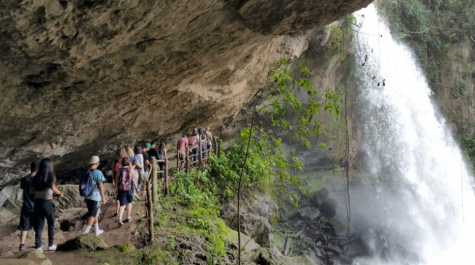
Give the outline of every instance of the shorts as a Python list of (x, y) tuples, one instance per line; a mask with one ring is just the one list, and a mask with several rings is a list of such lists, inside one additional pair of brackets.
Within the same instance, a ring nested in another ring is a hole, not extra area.
[(100, 211), (101, 202), (88, 199), (84, 200), (86, 201), (87, 208), (88, 210), (87, 217), (99, 217)]
[(125, 205), (133, 202), (133, 193), (130, 191), (125, 191), (119, 190), (118, 199), (119, 197), (120, 206), (125, 206)]
[(22, 231), (29, 231), (33, 229), (35, 215), (34, 211), (32, 211), (22, 210), (20, 218), (20, 223), (18, 227), (19, 230)]

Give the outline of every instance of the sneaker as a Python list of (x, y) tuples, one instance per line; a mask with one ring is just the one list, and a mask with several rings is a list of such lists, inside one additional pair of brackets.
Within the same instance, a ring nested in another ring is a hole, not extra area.
[(41, 243), (41, 247), (45, 247), (46, 245), (46, 243), (42, 242)]
[(118, 212), (114, 213), (113, 217), (117, 217), (118, 216)]
[(36, 248), (36, 250), (42, 253), (43, 251), (43, 249), (41, 248)]
[(26, 250), (27, 249), (25, 245), (26, 244), (20, 244), (19, 249), (20, 250)]
[(119, 220), (118, 222), (121, 227), (123, 224), (122, 220)]
[(104, 231), (103, 230), (99, 230), (95, 232), (96, 236), (97, 236), (101, 235)]
[(125, 219), (125, 222), (131, 222), (132, 220), (131, 216), (130, 219), (129, 217), (126, 221)]
[(55, 251), (57, 249), (57, 245), (54, 244), (48, 247), (49, 252), (50, 251)]

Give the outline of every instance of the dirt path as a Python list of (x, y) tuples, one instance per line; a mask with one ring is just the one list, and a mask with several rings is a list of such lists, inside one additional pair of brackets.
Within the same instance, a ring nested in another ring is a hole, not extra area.
[[(102, 207), (100, 222), (100, 228), (105, 232), (100, 236), (109, 246), (120, 245), (127, 242), (133, 243), (137, 247), (142, 247), (143, 241), (140, 231), (141, 226), (140, 221), (141, 217), (145, 214), (145, 208), (143, 198), (133, 205), (132, 214), (133, 219), (131, 223), (126, 223), (120, 228), (117, 217), (113, 217), (115, 210), (115, 204), (113, 200), (109, 200), (107, 204)], [(19, 252), (18, 248), (19, 244), (19, 237), (20, 233), (17, 229), (19, 222), (19, 218), (8, 223), (0, 224), (0, 255), (10, 252), (15, 253)], [(76, 252), (65, 252), (59, 251), (54, 253), (46, 251), (46, 247), (44, 253), (55, 264), (79, 264), (83, 265), (90, 264), (97, 264), (97, 261), (92, 257)], [(84, 224), (82, 228), (74, 231), (63, 231), (57, 226), (55, 230), (55, 243), (58, 245), (83, 233)], [(34, 231), (29, 231), (25, 245), (29, 248), (34, 248)], [(45, 229), (42, 236), (43, 242), (48, 242), (47, 233), (47, 229)], [(93, 234), (94, 227), (91, 231)]]

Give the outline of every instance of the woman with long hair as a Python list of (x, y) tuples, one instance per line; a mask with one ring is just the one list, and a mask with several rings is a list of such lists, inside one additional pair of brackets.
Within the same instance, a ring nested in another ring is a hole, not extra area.
[[(116, 186), (119, 169), (121, 168), (122, 161), (124, 157), (127, 157), (127, 153), (124, 148), (118, 148), (115, 153), (115, 157), (112, 164), (112, 173), (113, 171), (112, 182), (114, 186)], [(120, 205), (118, 194), (118, 190), (116, 189), (117, 194), (116, 199), (116, 212), (113, 216), (118, 216)]]
[(118, 221), (120, 226), (122, 226), (124, 222), (122, 221), (122, 217), (125, 209), (127, 216), (126, 222), (131, 222), (132, 218), (131, 216), (133, 199), (134, 187), (137, 188), (134, 179), (136, 177), (134, 174), (134, 169), (130, 162), (129, 157), (125, 157), (122, 161), (122, 166), (120, 170), (118, 181), (118, 188), (120, 205), (119, 216), (118, 214), (119, 219)]
[(35, 241), (36, 249), (42, 250), (42, 243), (41, 238), (44, 227), (45, 217), (48, 225), (48, 250), (55, 251), (57, 246), (54, 243), (55, 215), (56, 207), (53, 201), (53, 194), (57, 194), (59, 197), (63, 197), (63, 192), (57, 189), (56, 184), (56, 176), (54, 170), (53, 163), (49, 158), (45, 158), (40, 163), (37, 175), (35, 177), (30, 187), (30, 193), (35, 192), (35, 202), (34, 206), (35, 220), (34, 229), (35, 227)]

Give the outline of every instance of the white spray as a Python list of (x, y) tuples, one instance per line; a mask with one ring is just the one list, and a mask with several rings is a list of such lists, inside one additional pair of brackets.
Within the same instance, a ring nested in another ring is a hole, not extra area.
[[(369, 258), (355, 260), (354, 264), (388, 264), (475, 265), (475, 199), (472, 176), (463, 160), (462, 154), (445, 123), (445, 119), (438, 113), (431, 98), (432, 93), (422, 72), (409, 48), (392, 37), (386, 23), (378, 15), (375, 7), (372, 5), (354, 14), (362, 28), (356, 28), (356, 73), (360, 81), (358, 89), (363, 136), (363, 148), (368, 169), (378, 180), (379, 186), (374, 193), (374, 205), (365, 205), (375, 213), (367, 222), (385, 231), (387, 244), (403, 251), (387, 251), (381, 255), (376, 254)], [(380, 243), (381, 239), (376, 235), (366, 240), (375, 254)], [(419, 258), (406, 258), (411, 254), (403, 255), (405, 250), (416, 253)]]

